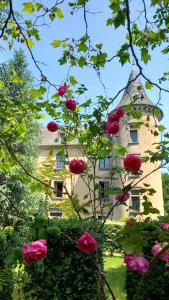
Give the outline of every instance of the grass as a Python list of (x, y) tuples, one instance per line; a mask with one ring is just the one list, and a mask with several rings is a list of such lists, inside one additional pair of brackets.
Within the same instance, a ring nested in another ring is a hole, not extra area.
[[(113, 291), (117, 300), (124, 300), (126, 299), (125, 288), (125, 267), (123, 263), (123, 258), (116, 256), (114, 257), (105, 257), (104, 265), (105, 267), (105, 271), (107, 275), (107, 280)], [(111, 295), (109, 299), (113, 299), (111, 297)]]

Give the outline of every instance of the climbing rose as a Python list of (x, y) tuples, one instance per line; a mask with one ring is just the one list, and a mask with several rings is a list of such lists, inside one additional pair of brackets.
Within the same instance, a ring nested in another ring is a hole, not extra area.
[(129, 254), (124, 257), (124, 261), (127, 265), (127, 266), (130, 270), (138, 272), (143, 273), (147, 272), (149, 268), (149, 264), (150, 265), (148, 261), (141, 255), (139, 255)]
[(108, 117), (108, 123), (112, 123), (116, 121), (119, 122), (119, 118), (116, 114), (116, 113), (113, 114)]
[[(153, 256), (156, 256), (162, 249), (161, 245), (158, 243), (157, 243), (151, 248), (151, 252)], [(161, 254), (159, 258), (161, 260), (167, 262), (169, 262), (169, 252), (165, 252)]]
[(167, 223), (161, 223), (160, 225), (161, 229), (166, 230), (168, 230), (169, 228), (169, 224)]
[(77, 246), (82, 252), (87, 253), (93, 252), (96, 251), (97, 245), (96, 239), (87, 232), (84, 232), (84, 233), (79, 239), (77, 242)]
[(58, 88), (58, 94), (59, 96), (63, 96), (67, 91), (67, 86), (65, 85), (61, 86)]
[(131, 226), (135, 225), (134, 224), (134, 222), (133, 221), (129, 219), (129, 220), (126, 221), (126, 225)]
[(122, 107), (118, 107), (120, 108), (117, 108), (115, 113), (116, 115), (119, 119), (123, 117), (124, 117), (125, 113), (125, 111)]
[(127, 201), (130, 197), (130, 193), (128, 192), (121, 194), (115, 196), (115, 200), (122, 201)]
[(58, 128), (58, 124), (52, 121), (47, 124), (47, 128), (50, 132), (54, 132), (58, 130), (59, 126)]
[(39, 240), (29, 243), (27, 243), (23, 244), (22, 251), (22, 256), (23, 260), (27, 263), (29, 263), (43, 259), (46, 256), (47, 252), (46, 240)]
[(72, 111), (75, 111), (76, 109), (76, 101), (72, 99), (67, 99), (65, 102), (65, 104), (66, 108)]
[(109, 134), (113, 134), (113, 135), (118, 133), (120, 129), (120, 125), (119, 122), (116, 121), (112, 123), (109, 123), (107, 127), (107, 131)]
[(137, 156), (132, 154), (128, 154), (124, 159), (123, 164), (125, 169), (131, 172), (138, 172), (140, 170), (141, 166), (141, 158)]
[(85, 166), (86, 166), (84, 161), (82, 160), (74, 159), (70, 161), (69, 164), (69, 169), (72, 173), (76, 174), (80, 174), (84, 172), (85, 168)]

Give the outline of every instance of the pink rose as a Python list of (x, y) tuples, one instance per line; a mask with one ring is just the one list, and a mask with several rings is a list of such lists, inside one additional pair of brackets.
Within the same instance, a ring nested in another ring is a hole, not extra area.
[(65, 104), (66, 108), (72, 111), (75, 111), (76, 109), (76, 101), (72, 99), (67, 99), (65, 102)]
[(130, 197), (130, 193), (128, 192), (121, 194), (115, 196), (115, 200), (120, 201), (127, 201)]
[(129, 219), (129, 220), (126, 221), (126, 225), (131, 226), (135, 225), (134, 224), (134, 222), (133, 221)]
[(59, 96), (63, 96), (67, 91), (67, 89), (68, 89), (66, 85), (62, 85), (64, 86), (60, 86), (58, 89), (58, 94)]
[(97, 245), (96, 239), (87, 232), (84, 232), (84, 233), (79, 239), (77, 242), (77, 246), (82, 252), (87, 253), (93, 252), (96, 251)]
[[(158, 243), (157, 243), (152, 247), (151, 252), (153, 256), (159, 255), (157, 254), (162, 250), (162, 246)], [(162, 253), (159, 258), (161, 260), (167, 262), (169, 262), (169, 252), (165, 251), (167, 252)]]
[(29, 263), (43, 259), (45, 257), (47, 253), (47, 249), (46, 240), (39, 240), (29, 243), (27, 243), (23, 244), (22, 251), (22, 257), (24, 262)]
[(144, 255), (139, 255), (129, 254), (124, 257), (124, 261), (129, 269), (133, 271), (140, 272), (140, 273), (144, 273), (148, 271), (149, 269), (150, 264), (149, 261), (146, 260), (143, 256)]
[(115, 121), (116, 122), (110, 123), (108, 124), (107, 129), (107, 133), (112, 134), (113, 134), (113, 135), (118, 133), (120, 129), (120, 125), (119, 122)]
[(122, 107), (118, 107), (120, 108), (117, 108), (115, 113), (116, 115), (119, 119), (123, 117), (124, 117), (125, 113), (125, 111)]
[(132, 154), (128, 154), (128, 156), (127, 154), (123, 161), (124, 168), (129, 171), (132, 172), (138, 172), (140, 170), (141, 166), (141, 164), (142, 162), (140, 157)]
[(70, 161), (69, 164), (69, 169), (72, 173), (76, 174), (80, 174), (84, 172), (86, 166), (85, 161), (76, 159), (74, 159)]
[(119, 122), (119, 117), (115, 114), (117, 113), (114, 113), (108, 117), (108, 123), (112, 123), (116, 121)]
[(169, 224), (167, 223), (161, 223), (160, 225), (161, 229), (166, 230), (168, 230), (169, 228)]
[(58, 124), (52, 121), (47, 124), (47, 128), (50, 132), (54, 132), (58, 130), (59, 127)]

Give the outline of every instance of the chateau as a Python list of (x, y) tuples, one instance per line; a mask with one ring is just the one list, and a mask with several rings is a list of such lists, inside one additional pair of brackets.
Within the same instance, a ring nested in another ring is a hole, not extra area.
[[(154, 172), (153, 171), (158, 165), (158, 163), (143, 162), (147, 155), (146, 150), (155, 151), (155, 143), (159, 142), (159, 136), (152, 133), (155, 129), (155, 125), (163, 118), (163, 112), (158, 108), (158, 116), (155, 112), (153, 102), (149, 99), (139, 78), (137, 78), (137, 73), (133, 66), (129, 79), (127, 87), (117, 107), (125, 107), (132, 103), (132, 110), (136, 112), (140, 112), (143, 114), (139, 120), (143, 124), (139, 128), (134, 125), (138, 120), (127, 114), (122, 121), (120, 132), (113, 138), (117, 144), (127, 148), (128, 153), (134, 154), (140, 156), (143, 161), (141, 169), (144, 174), (138, 175), (128, 174), (124, 181), (125, 186), (132, 182), (138, 182), (131, 191), (131, 195), (126, 206), (122, 205), (115, 208), (110, 218), (117, 221), (124, 217), (133, 216), (139, 216), (143, 209), (143, 197), (139, 190), (149, 185), (157, 191), (151, 195), (146, 195), (148, 199), (152, 203), (153, 207), (158, 209), (162, 216), (164, 213), (162, 187), (161, 173), (160, 169)], [(57, 204), (61, 203), (65, 199), (64, 189), (65, 185), (68, 192), (71, 192), (72, 186), (72, 179), (68, 167), (64, 163), (64, 158), (57, 155), (58, 151), (63, 147), (62, 141), (64, 140), (64, 133), (60, 130), (53, 133), (49, 132), (45, 126), (41, 126), (40, 149), (39, 164), (41, 167), (43, 163), (48, 161), (48, 156), (54, 163), (53, 173), (50, 179), (52, 185), (57, 191), (51, 198), (52, 207), (50, 211), (50, 217), (64, 217), (64, 211), (57, 208)], [(106, 196), (104, 192), (110, 183), (110, 173), (111, 175), (111, 186), (117, 187), (121, 187), (122, 183), (119, 174), (112, 175), (113, 166), (117, 166), (122, 167), (123, 160), (119, 158), (114, 159), (113, 150), (111, 158), (106, 157), (97, 162), (97, 182), (99, 186), (98, 191), (98, 199), (106, 203), (113, 204), (115, 200), (115, 195)], [(80, 175), (73, 175), (74, 192), (82, 203), (88, 200), (86, 196), (84, 201), (84, 196), (89, 194), (88, 188), (84, 183)], [(85, 159), (82, 154), (81, 148), (76, 139), (68, 143), (68, 152), (69, 160), (74, 158)], [(99, 218), (106, 214), (106, 210), (101, 212), (98, 205), (97, 216)], [(143, 180), (139, 182), (140, 178), (144, 178)], [(88, 210), (92, 211), (89, 205)], [(151, 174), (146, 177), (150, 172)]]

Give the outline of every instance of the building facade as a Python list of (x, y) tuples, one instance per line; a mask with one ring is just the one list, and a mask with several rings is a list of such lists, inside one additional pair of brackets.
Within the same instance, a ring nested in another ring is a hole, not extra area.
[[(118, 174), (112, 172), (115, 167), (122, 167), (123, 159), (117, 156), (113, 149), (111, 158), (106, 157), (97, 162), (96, 168), (97, 172), (98, 194), (98, 201), (107, 203), (110, 208), (116, 198), (112, 195), (107, 196), (105, 190), (110, 186), (110, 173), (111, 175), (111, 186), (118, 187), (136, 182), (136, 184), (131, 191), (131, 194), (126, 206), (123, 205), (117, 206), (109, 217), (114, 220), (119, 220), (124, 217), (133, 216), (140, 216), (143, 209), (143, 202), (146, 196), (148, 201), (152, 203), (153, 207), (159, 210), (160, 215), (164, 214), (161, 173), (160, 169), (154, 172), (154, 169), (158, 168), (158, 163), (154, 163), (146, 162), (147, 150), (155, 151), (156, 143), (159, 143), (159, 134), (154, 134), (156, 126), (163, 116), (162, 110), (158, 109), (158, 116), (155, 112), (153, 103), (148, 97), (140, 80), (138, 77), (134, 67), (130, 75), (126, 89), (121, 100), (117, 106), (122, 107), (127, 110), (131, 105), (132, 114), (127, 113), (121, 122), (121, 131), (115, 136), (113, 136), (113, 144), (118, 144), (123, 147), (127, 148), (128, 152), (140, 156), (143, 162), (141, 170), (144, 172), (140, 175), (129, 174), (123, 178)], [(39, 165), (41, 166), (46, 164), (49, 168), (51, 160), (52, 171), (46, 174), (46, 178), (51, 181), (51, 185), (56, 189), (56, 193), (52, 197), (53, 208), (50, 209), (50, 217), (64, 217), (64, 211), (57, 208), (57, 204), (60, 204), (66, 196), (64, 193), (65, 186), (68, 192), (71, 192), (73, 183), (74, 193), (82, 203), (88, 201), (89, 189), (85, 184), (83, 178), (79, 175), (71, 176), (67, 166), (65, 168), (64, 157), (64, 152), (62, 157), (59, 152), (63, 147), (64, 133), (60, 130), (54, 133), (50, 133), (43, 125), (41, 129)], [(85, 160), (81, 147), (76, 139), (68, 144), (68, 154), (69, 160), (76, 158)], [(157, 192), (150, 194), (142, 194), (140, 190), (150, 186)], [(100, 218), (107, 212), (107, 209), (102, 210), (98, 204), (97, 213), (97, 217)], [(88, 208), (90, 214), (91, 210), (90, 204)], [(138, 121), (138, 114), (140, 114), (140, 118)], [(137, 123), (141, 124), (140, 128)]]

